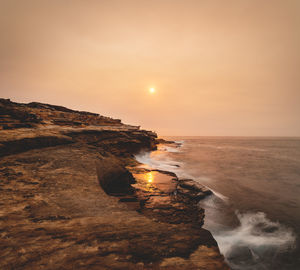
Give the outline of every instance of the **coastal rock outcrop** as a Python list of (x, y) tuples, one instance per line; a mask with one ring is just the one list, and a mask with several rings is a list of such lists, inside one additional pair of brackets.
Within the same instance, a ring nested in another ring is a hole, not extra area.
[(180, 179), (178, 182), (177, 193), (178, 191), (179, 196), (181, 196), (187, 198), (188, 200), (192, 200), (198, 202), (202, 199), (203, 199), (207, 196), (212, 194), (212, 191), (208, 189), (204, 186), (191, 179)]
[(135, 180), (131, 173), (123, 166), (120, 163), (116, 158), (111, 157), (109, 158), (104, 158), (96, 162), (96, 167), (98, 179), (99, 183), (103, 189), (107, 194), (117, 194), (124, 193), (126, 194), (134, 192), (131, 184), (135, 184)]
[(50, 269), (166, 269), (228, 269), (215, 241), (210, 232), (202, 228), (204, 213), (202, 209), (198, 211), (196, 203), (187, 204), (175, 191), (180, 187), (180, 182), (175, 175), (166, 172), (141, 170), (132, 156), (139, 151), (156, 149), (157, 142), (155, 133), (143, 130), (138, 127), (122, 124), (120, 120), (116, 120), (96, 114), (71, 110), (64, 107), (39, 103), (19, 104), (0, 98), (0, 223), (0, 269), (20, 269), (25, 270)]

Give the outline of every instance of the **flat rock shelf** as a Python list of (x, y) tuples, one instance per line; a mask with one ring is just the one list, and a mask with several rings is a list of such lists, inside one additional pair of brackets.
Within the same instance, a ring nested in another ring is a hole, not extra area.
[[(183, 269), (229, 269), (211, 233), (201, 227), (204, 221), (204, 210), (197, 207), (200, 192), (209, 196), (208, 192), (192, 185), (190, 180), (181, 180), (171, 173), (140, 168), (132, 155), (142, 150), (152, 151), (158, 143), (155, 133), (124, 124), (117, 120), (91, 113), (74, 111), (60, 106), (37, 103), (21, 104), (0, 98), (0, 155), (0, 269)], [(99, 183), (99, 176), (118, 175), (118, 171), (111, 174), (110, 170), (121, 166), (120, 172), (128, 178), (125, 187), (111, 194), (103, 189)], [(118, 166), (106, 166), (104, 161), (118, 162)]]

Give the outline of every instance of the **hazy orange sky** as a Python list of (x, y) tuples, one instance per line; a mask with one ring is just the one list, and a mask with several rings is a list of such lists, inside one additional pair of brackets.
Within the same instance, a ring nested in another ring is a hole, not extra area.
[[(20, 102), (39, 101), (94, 112), (121, 119), (126, 123), (140, 125), (144, 128), (156, 131), (161, 135), (249, 135), (300, 136), (300, 0), (222, 0), (218, 1), (208, 0), (118, 0), (84, 0), (80, 1), (52, 0), (0, 0), (0, 96)], [(148, 91), (150, 87), (156, 87), (156, 93), (152, 94)]]

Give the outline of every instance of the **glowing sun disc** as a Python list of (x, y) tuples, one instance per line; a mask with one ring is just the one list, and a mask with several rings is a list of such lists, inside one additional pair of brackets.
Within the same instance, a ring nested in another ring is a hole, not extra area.
[(155, 88), (150, 88), (149, 91), (150, 93), (154, 93), (155, 92)]

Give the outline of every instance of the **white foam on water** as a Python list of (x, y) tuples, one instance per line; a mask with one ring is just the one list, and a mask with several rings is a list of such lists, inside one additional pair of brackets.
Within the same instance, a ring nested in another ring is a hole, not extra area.
[(214, 233), (215, 238), (223, 255), (230, 261), (230, 258), (239, 257), (239, 249), (247, 248), (252, 256), (251, 260), (256, 261), (265, 256), (266, 252), (270, 252), (270, 250), (275, 254), (279, 252), (282, 252), (295, 247), (296, 236), (291, 229), (277, 222), (273, 222), (267, 218), (265, 213), (261, 212), (253, 213), (240, 213), (236, 211), (236, 214), (240, 222), (240, 225), (232, 230)]
[(205, 186), (212, 191), (214, 195), (221, 199), (225, 202), (228, 202), (229, 200), (229, 198), (222, 194), (216, 191), (208, 186)]
[(179, 165), (180, 167), (180, 163), (175, 161), (170, 161), (172, 160), (167, 159), (165, 155), (161, 155), (156, 157), (157, 158), (152, 158), (150, 152), (143, 152), (136, 155), (135, 156), (136, 160), (141, 163), (147, 165), (146, 167), (149, 168), (161, 170), (174, 172), (175, 174), (176, 168), (177, 170)]
[[(228, 201), (228, 198), (220, 193), (217, 192), (206, 185), (202, 182), (207, 182), (208, 178), (203, 176), (196, 179), (190, 174), (186, 172), (180, 168), (182, 163), (175, 161), (171, 160), (167, 153), (173, 153), (180, 152), (183, 145), (184, 141), (175, 141), (175, 143), (180, 143), (180, 146), (173, 147), (162, 144), (158, 146), (158, 150), (154, 152), (142, 152), (136, 155), (135, 156), (136, 160), (144, 165), (141, 166), (150, 169), (155, 169), (173, 172), (180, 178), (191, 178), (205, 186), (213, 192), (216, 196), (225, 201)], [(154, 156), (153, 153), (157, 153)], [(206, 181), (202, 181), (200, 179), (204, 180)]]
[[(273, 222), (267, 218), (265, 213), (261, 212), (253, 213), (240, 213), (236, 211), (235, 213), (240, 223), (238, 227), (231, 229), (222, 230), (220, 226), (215, 232), (212, 227), (214, 237), (217, 242), (221, 252), (225, 257), (229, 264), (235, 269), (262, 269), (255, 266), (260, 265), (266, 256), (270, 256), (270, 251), (275, 255), (295, 246), (296, 236), (292, 230), (277, 222)], [(174, 172), (179, 178), (194, 178), (198, 183), (208, 182), (206, 178), (201, 182), (201, 177), (195, 178), (190, 175), (181, 168), (181, 163), (171, 159), (168, 153), (173, 153), (181, 151), (180, 147), (173, 147), (164, 145), (160, 145), (158, 151), (152, 152), (144, 152), (135, 156), (137, 160), (145, 165), (149, 168)], [(211, 197), (204, 201), (205, 204), (212, 204), (207, 206), (211, 208), (220, 207), (216, 201), (219, 197), (219, 202), (228, 203), (230, 199), (207, 186), (213, 192), (216, 197)], [(213, 225), (215, 221), (213, 217), (209, 222), (214, 228), (217, 224)]]
[[(241, 269), (245, 270), (252, 269), (269, 269), (264, 263), (269, 256), (270, 260), (280, 253), (295, 248), (296, 242), (296, 236), (293, 230), (277, 222), (272, 221), (268, 219), (265, 213), (261, 212), (251, 212), (241, 213), (237, 211), (230, 214), (237, 217), (240, 224), (234, 228), (226, 225), (220, 226), (219, 222), (223, 223), (222, 218), (223, 211), (227, 210), (230, 203), (229, 198), (212, 189), (206, 185), (213, 192), (215, 196), (211, 196), (202, 201), (204, 208), (208, 207), (207, 211), (212, 211), (211, 220), (206, 220), (210, 225), (208, 229), (212, 231), (213, 235), (217, 242), (221, 252), (225, 257), (229, 264), (233, 269)], [(191, 178), (200, 183), (209, 183), (210, 179), (204, 176), (194, 177), (182, 169), (182, 163), (172, 160), (168, 153), (172, 153), (181, 152), (184, 141), (180, 141), (181, 145), (176, 147), (165, 145), (159, 145), (158, 151), (141, 153), (135, 156), (137, 160), (150, 168), (174, 172), (180, 178)], [(214, 212), (218, 216), (214, 218)]]
[(183, 145), (185, 141), (183, 140), (179, 140), (177, 141), (173, 141), (177, 144)]

